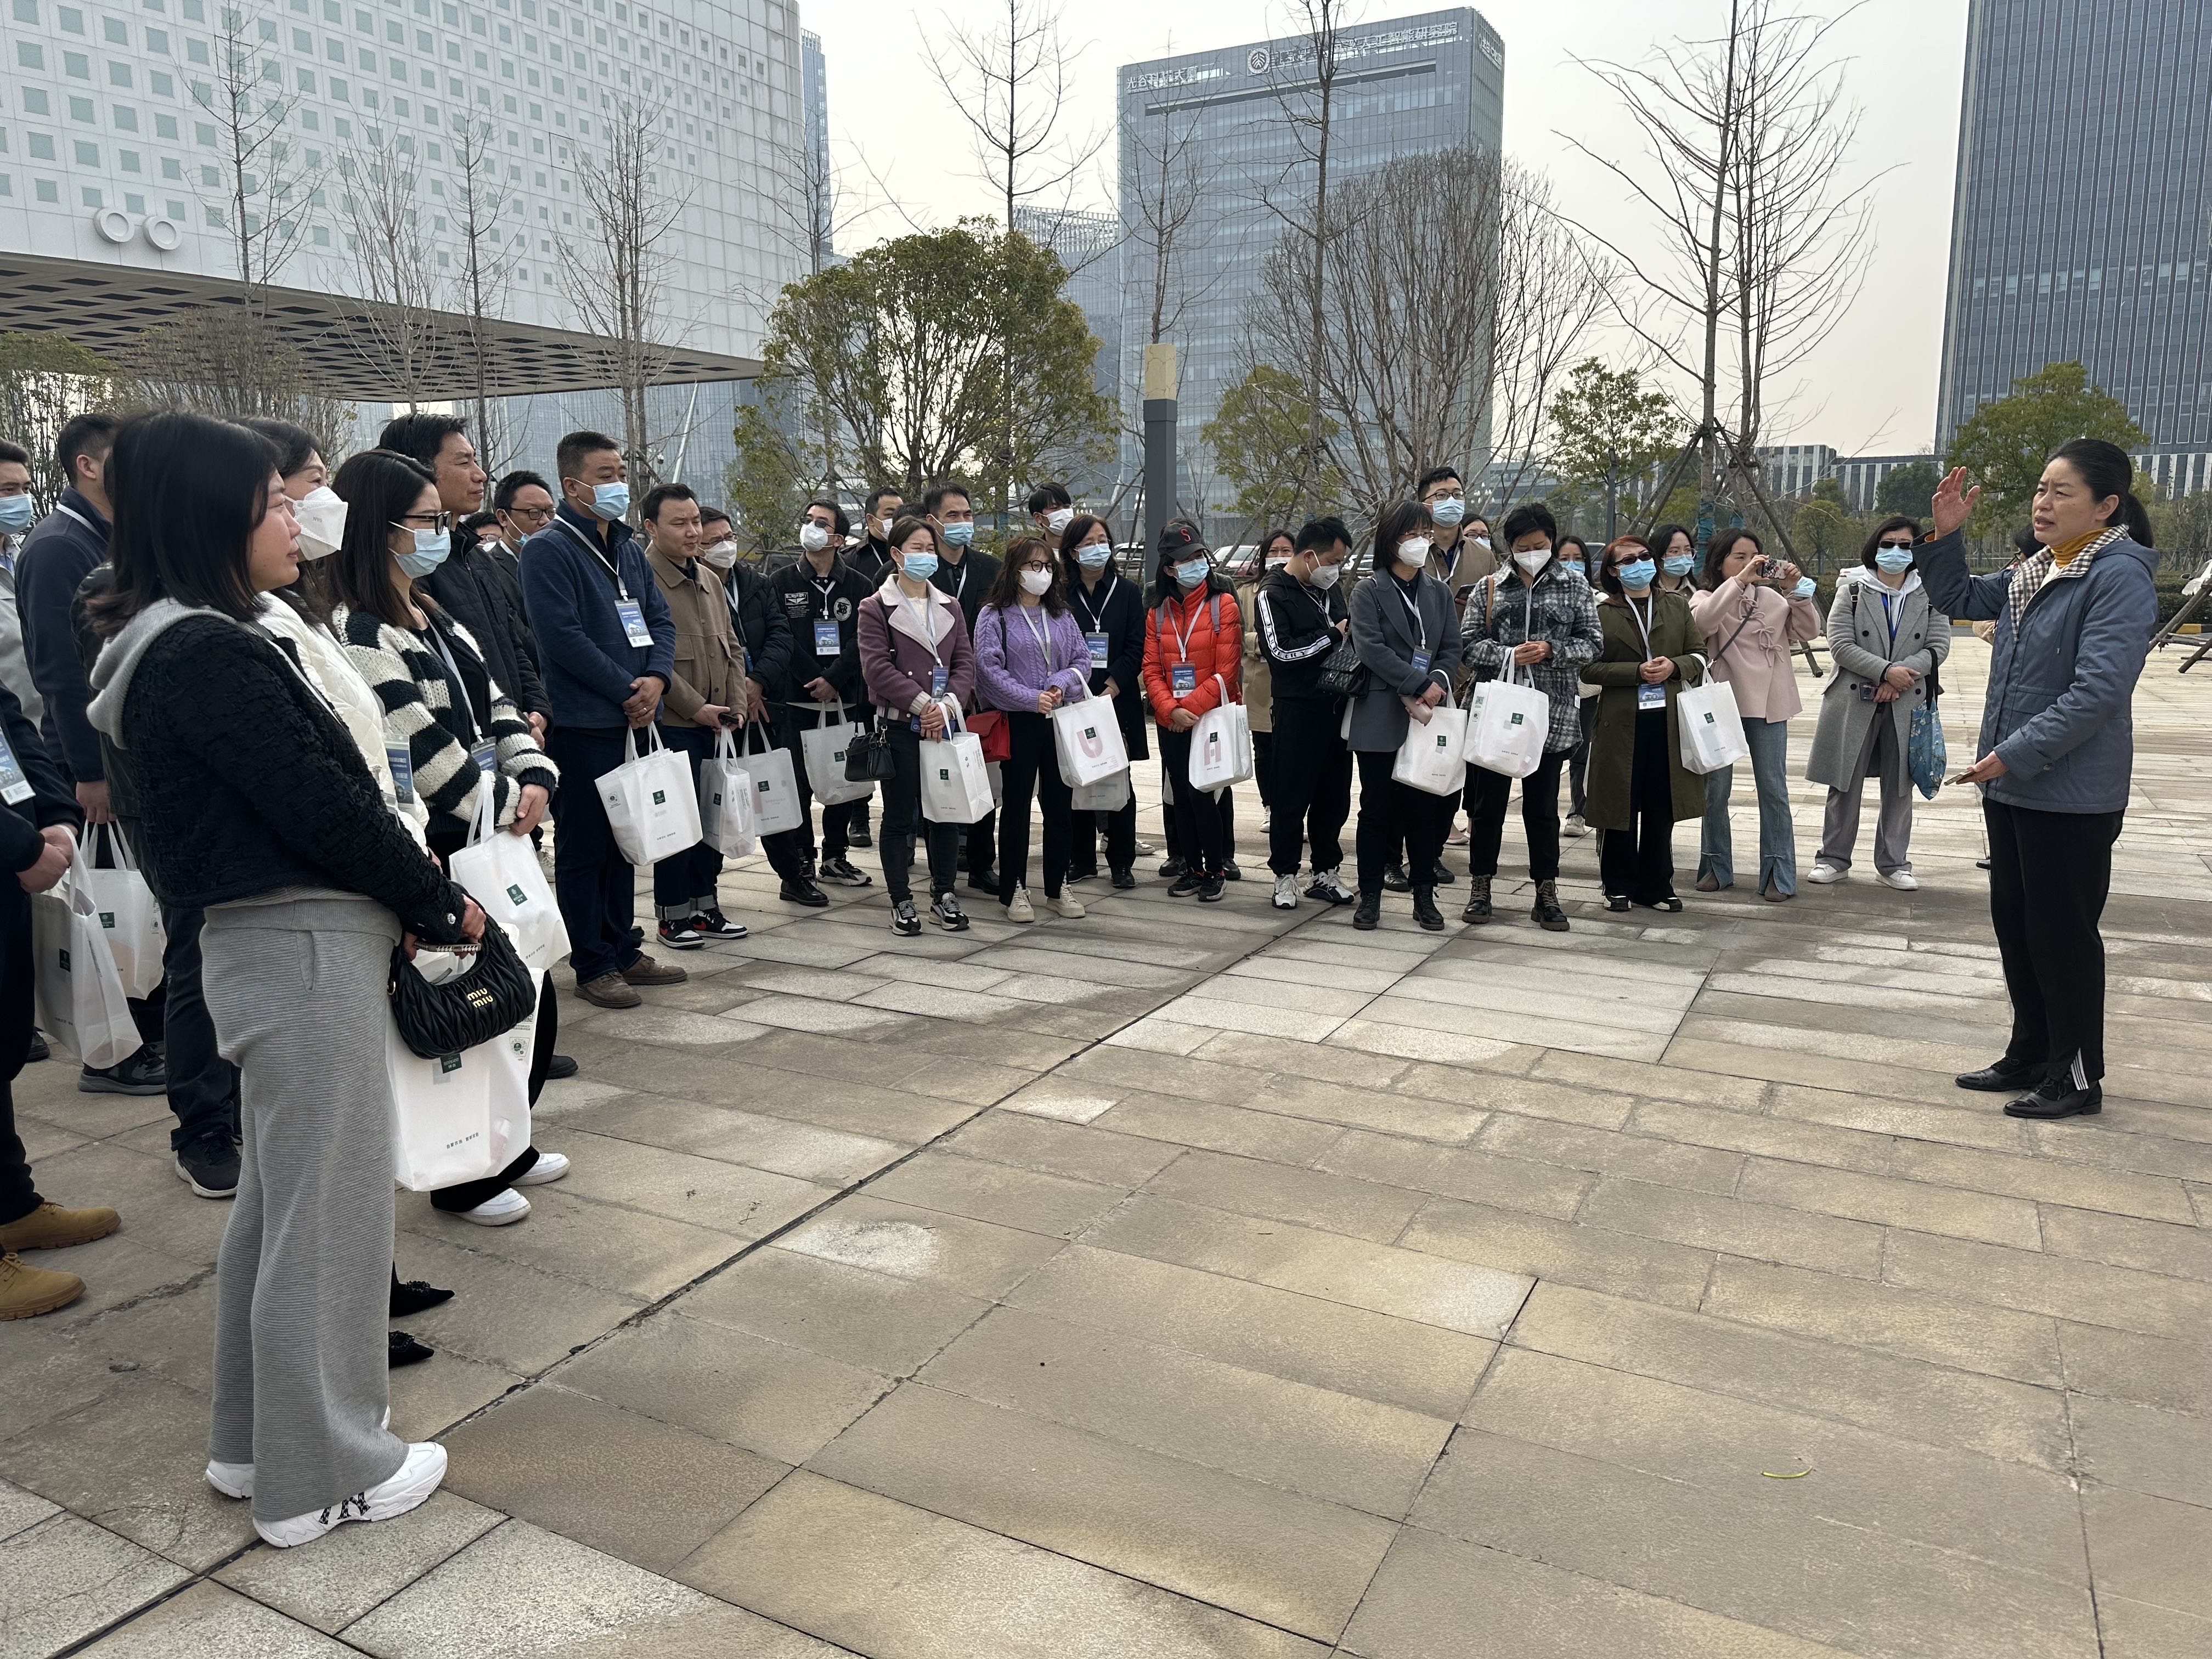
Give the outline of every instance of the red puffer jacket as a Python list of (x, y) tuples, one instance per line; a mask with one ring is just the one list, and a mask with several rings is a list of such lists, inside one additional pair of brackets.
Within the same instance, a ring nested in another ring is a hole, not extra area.
[[(1228, 687), (1227, 701), (1241, 702), (1242, 617), (1234, 591), (1224, 580), (1216, 577), (1205, 586), (1156, 604), (1146, 615), (1142, 672), (1146, 692), (1157, 724), (1166, 728), (1176, 708), (1200, 717), (1221, 703), (1223, 683)], [(1172, 690), (1173, 666), (1188, 659), (1196, 673), (1192, 692), (1178, 699)]]

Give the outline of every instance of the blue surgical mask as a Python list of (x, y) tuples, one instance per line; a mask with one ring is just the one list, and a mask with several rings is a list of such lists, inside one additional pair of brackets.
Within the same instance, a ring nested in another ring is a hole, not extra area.
[(1579, 559), (1561, 559), (1558, 561), (1560, 569), (1579, 574), (1586, 574), (1586, 568), (1584, 562)]
[(1450, 526), (1458, 524), (1465, 514), (1465, 501), (1459, 498), (1445, 498), (1429, 504), (1432, 519), (1440, 525)]
[(1199, 556), (1179, 562), (1175, 568), (1176, 578), (1180, 586), (1186, 589), (1194, 588), (1205, 581), (1210, 571), (1210, 561), (1205, 557)]
[(1815, 596), (1817, 590), (1817, 581), (1813, 577), (1801, 577), (1794, 590), (1794, 596), (1801, 599), (1810, 599)]
[(602, 520), (612, 521), (624, 518), (630, 504), (629, 487), (625, 482), (616, 482), (599, 484), (593, 487), (592, 513)]
[(414, 550), (396, 555), (396, 562), (402, 572), (410, 578), (423, 578), (433, 573), (447, 561), (451, 550), (451, 536), (448, 531), (414, 529), (411, 532), (415, 542)]
[(1663, 568), (1666, 573), (1671, 576), (1680, 577), (1688, 575), (1693, 567), (1694, 556), (1690, 553), (1668, 555), (1663, 561)]
[(0, 497), (0, 533), (13, 535), (20, 534), (28, 528), (36, 517), (33, 499), (27, 494)]
[(935, 552), (907, 552), (902, 556), (901, 567), (904, 574), (911, 580), (926, 581), (934, 575), (939, 567), (939, 560)]
[(973, 543), (975, 527), (972, 521), (958, 521), (944, 525), (940, 532), (944, 540), (956, 546), (965, 547)]
[(1656, 575), (1656, 567), (1651, 559), (1646, 557), (1617, 566), (1617, 574), (1624, 589), (1632, 592), (1648, 588)]
[(1911, 568), (1915, 554), (1911, 547), (1896, 548), (1883, 546), (1877, 550), (1875, 561), (1881, 570), (1892, 574), (1900, 573)]
[(1077, 550), (1077, 557), (1081, 566), (1087, 569), (1101, 569), (1109, 563), (1113, 556), (1111, 546), (1103, 543)]

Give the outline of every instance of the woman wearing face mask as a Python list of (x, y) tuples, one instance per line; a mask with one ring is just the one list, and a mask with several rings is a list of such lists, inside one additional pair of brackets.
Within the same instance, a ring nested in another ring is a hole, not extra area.
[[(1462, 625), (1463, 659), (1478, 672), (1504, 673), (1508, 665), (1547, 696), (1550, 712), (1543, 761), (1522, 782), (1522, 817), (1535, 891), (1531, 918), (1547, 931), (1566, 931), (1570, 924), (1556, 890), (1559, 866), (1559, 775), (1567, 756), (1581, 740), (1579, 668), (1596, 656), (1602, 642), (1593, 594), (1587, 583), (1559, 568), (1553, 553), (1557, 526), (1545, 504), (1532, 501), (1513, 509), (1503, 524), (1511, 566), (1470, 591)], [(1492, 893), (1512, 781), (1506, 775), (1470, 767), (1464, 794), (1470, 828), (1470, 894), (1462, 920), (1474, 925), (1492, 918)]]
[(980, 611), (975, 640), (979, 695), (983, 706), (1002, 710), (1007, 716), (1010, 752), (1002, 767), (1002, 798), (998, 815), (1000, 897), (1010, 922), (1030, 923), (1036, 916), (1026, 890), (1031, 797), (1041, 800), (1043, 818), (1043, 877), (1048, 904), (1061, 918), (1081, 918), (1085, 909), (1067, 885), (1072, 843), (1069, 787), (1060, 775), (1050, 715), (1066, 702), (1082, 701), (1089, 695), (1089, 650), (1083, 631), (1070, 609), (1053, 553), (1042, 538), (1022, 535), (1010, 544), (988, 598)]
[(879, 853), (892, 910), (891, 931), (905, 938), (919, 935), (922, 925), (908, 885), (917, 819), (921, 822), (933, 895), (931, 919), (946, 931), (964, 931), (970, 925), (956, 896), (959, 825), (932, 822), (921, 817), (921, 774), (926, 741), (943, 738), (951, 717), (974, 705), (975, 655), (957, 599), (933, 585), (941, 541), (937, 526), (912, 515), (894, 525), (890, 540), (896, 568), (858, 610), (859, 653), (866, 689), (894, 757), (895, 775), (883, 783), (883, 829)]
[[(1563, 837), (1579, 838), (1589, 833), (1585, 818), (1587, 763), (1596, 713), (1597, 687), (1578, 683), (1577, 686), (1579, 737), (1576, 747), (1570, 751), (1566, 763), (1570, 788), (1570, 813), (1560, 826)], [(1596, 592), (1588, 544), (1578, 536), (1566, 535), (1558, 539), (1555, 561), (1560, 571), (1581, 578), (1591, 586), (1594, 602)]]
[(1648, 542), (1659, 571), (1654, 585), (1656, 592), (1680, 594), (1686, 599), (1696, 591), (1696, 558), (1694, 540), (1690, 531), (1681, 525), (1670, 523), (1656, 527)]
[[(349, 505), (347, 529), (339, 552), (317, 571), (331, 604), (331, 625), (383, 708), (384, 741), (397, 786), (420, 798), (427, 813), (429, 850), (443, 861), (468, 843), (481, 789), (493, 790), (495, 822), (507, 832), (524, 836), (542, 820), (560, 776), (505, 690), (492, 677), (471, 635), (441, 611), (421, 584), (450, 551), (449, 524), (428, 470), (392, 452), (369, 450), (350, 459), (340, 467), (333, 486)], [(494, 1176), (432, 1193), (433, 1207), (483, 1225), (508, 1224), (529, 1214), (529, 1201), (514, 1188), (559, 1180), (569, 1168), (567, 1157), (532, 1147)], [(553, 1019), (542, 1017), (533, 1036), (532, 1080), (542, 1079), (554, 1037)], [(551, 1002), (550, 975), (540, 1002), (542, 1016)]]
[[(1261, 802), (1263, 833), (1270, 823), (1273, 802), (1273, 690), (1269, 660), (1260, 647), (1258, 629), (1248, 627), (1243, 633), (1243, 696), (1252, 734), (1255, 788)], [(1257, 591), (1267, 575), (1283, 568), (1293, 553), (1294, 538), (1287, 529), (1279, 529), (1263, 537), (1252, 563), (1236, 576), (1235, 589), (1242, 616), (1253, 617)]]
[[(1090, 695), (1110, 699), (1133, 768), (1150, 757), (1146, 738), (1145, 695), (1141, 678), (1145, 611), (1138, 586), (1115, 572), (1110, 529), (1103, 519), (1078, 514), (1061, 535), (1061, 566), (1075, 574), (1066, 590), (1069, 609), (1086, 643)], [(1072, 813), (1073, 861), (1069, 880), (1080, 880), (1096, 875), (1096, 848), (1103, 829), (1112, 885), (1118, 890), (1133, 889), (1137, 846), (1134, 793), (1122, 808), (1110, 813)]]
[[(1717, 532), (1708, 551), (1699, 588), (1690, 596), (1691, 609), (1710, 647), (1711, 672), (1729, 684), (1741, 717), (1759, 804), (1760, 856), (1759, 891), (1771, 903), (1794, 897), (1796, 877), (1794, 828), (1788, 799), (1787, 722), (1802, 709), (1792, 653), (1798, 644), (1819, 637), (1824, 622), (1814, 601), (1815, 584), (1790, 562), (1767, 558), (1755, 533), (1741, 529)], [(1734, 872), (1729, 808), (1735, 767), (1706, 775), (1698, 891), (1711, 892), (1733, 885)]]
[(1433, 878), (1456, 802), (1395, 781), (1390, 773), (1411, 722), (1423, 723), (1449, 693), (1462, 648), (1449, 588), (1427, 571), (1432, 526), (1429, 507), (1407, 501), (1388, 508), (1377, 523), (1373, 546), (1374, 574), (1354, 589), (1350, 604), (1352, 632), (1370, 689), (1352, 705), (1349, 737), (1360, 778), (1360, 803), (1356, 837), (1358, 893), (1352, 924), (1365, 931), (1378, 927), (1384, 872), (1400, 859), (1415, 877), (1411, 885), (1413, 914), (1423, 928), (1440, 932), (1445, 921), (1435, 903)]
[(1820, 852), (1808, 879), (1824, 884), (1843, 880), (1852, 860), (1865, 778), (1880, 777), (1880, 804), (1874, 853), (1877, 877), (1887, 886), (1909, 891), (1917, 887), (1909, 862), (1913, 792), (1906, 760), (1913, 713), (1935, 694), (1935, 672), (1948, 655), (1950, 619), (1935, 609), (1912, 565), (1921, 526), (1911, 517), (1885, 519), (1868, 541), (1861, 555), (1867, 578), (1838, 585), (1826, 627), (1835, 665), (1824, 690), (1818, 726), (1806, 769), (1808, 781), (1829, 786)]
[(1170, 781), (1179, 849), (1187, 868), (1170, 890), (1171, 896), (1197, 896), (1202, 903), (1220, 901), (1231, 851), (1228, 804), (1234, 791), (1201, 792), (1189, 780), (1190, 733), (1205, 714), (1240, 698), (1243, 617), (1231, 582), (1213, 570), (1210, 552), (1194, 524), (1176, 520), (1163, 529), (1159, 547), (1158, 580), (1146, 621), (1142, 672), (1146, 691), (1161, 734), (1161, 752)]
[(1674, 821), (1695, 816), (1704, 806), (1704, 780), (1680, 763), (1675, 700), (1680, 688), (1703, 681), (1705, 641), (1686, 600), (1657, 588), (1658, 568), (1642, 538), (1625, 536), (1609, 544), (1602, 555), (1598, 613), (1603, 643), (1597, 659), (1582, 667), (1582, 679), (1601, 689), (1589, 769), (1588, 819), (1600, 832), (1601, 879), (1607, 910), (1625, 913), (1633, 902), (1669, 913), (1684, 908), (1672, 888), (1671, 830)]

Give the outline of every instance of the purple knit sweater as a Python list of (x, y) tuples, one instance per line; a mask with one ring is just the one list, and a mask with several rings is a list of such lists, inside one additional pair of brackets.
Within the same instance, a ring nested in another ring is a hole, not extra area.
[[(1036, 713), (1038, 695), (1048, 685), (1058, 685), (1066, 702), (1079, 701), (1088, 694), (1090, 657), (1080, 623), (1069, 611), (1054, 617), (1042, 606), (1005, 612), (989, 605), (979, 611), (973, 641), (977, 655), (979, 700), (987, 708), (1014, 712)], [(1049, 670), (1033, 624), (1042, 623), (1050, 658)]]

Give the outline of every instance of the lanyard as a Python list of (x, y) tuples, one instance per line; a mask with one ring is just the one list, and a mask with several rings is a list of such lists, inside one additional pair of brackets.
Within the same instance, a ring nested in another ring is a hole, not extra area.
[(100, 533), (97, 526), (82, 514), (64, 503), (56, 502), (55, 510), (67, 516), (96, 534)]
[[(1646, 613), (1639, 613), (1635, 600), (1624, 595), (1624, 601), (1632, 617), (1636, 622), (1643, 638), (1644, 651), (1644, 661), (1652, 660), (1654, 654), (1651, 643), (1650, 623)], [(1645, 600), (1646, 612), (1650, 612), (1656, 601), (1649, 598)]]
[(1090, 603), (1091, 597), (1079, 579), (1071, 592), (1071, 602), (1081, 607), (1085, 625), (1083, 631), (1089, 633), (1103, 631), (1103, 608), (1109, 599), (1119, 577), (1109, 570), (1099, 591), (1097, 609)]
[(482, 736), (483, 728), (475, 714), (473, 703), (457, 664), (434, 617), (426, 617), (426, 632), (429, 642), (443, 662), (463, 711), (468, 717), (471, 733)]
[(627, 586), (616, 562), (608, 558), (605, 551), (565, 521), (556, 519), (553, 521), (580, 544), (586, 548), (607, 572), (616, 584), (622, 600), (627, 601), (630, 599)]
[(1170, 627), (1176, 631), (1179, 660), (1187, 663), (1191, 660), (1188, 654), (1188, 642), (1191, 634), (1194, 631), (1197, 606), (1191, 607), (1188, 626), (1178, 628), (1172, 621)]
[(1055, 672), (1049, 641), (1050, 631), (1048, 627), (1040, 623), (1034, 613), (1042, 610), (1042, 606), (1031, 607), (1018, 605), (1014, 606), (1023, 617), (1025, 623), (1039, 647), (1048, 678)]
[(1889, 653), (1893, 659), (1897, 637), (1900, 622), (1898, 602), (1901, 600), (1902, 595), (1893, 592), (1885, 588), (1881, 596), (1888, 631)]
[(1407, 597), (1402, 586), (1397, 583), (1394, 576), (1392, 585), (1401, 602), (1407, 610), (1412, 621), (1419, 653), (1426, 655), (1428, 649), (1425, 624), (1417, 605)]

